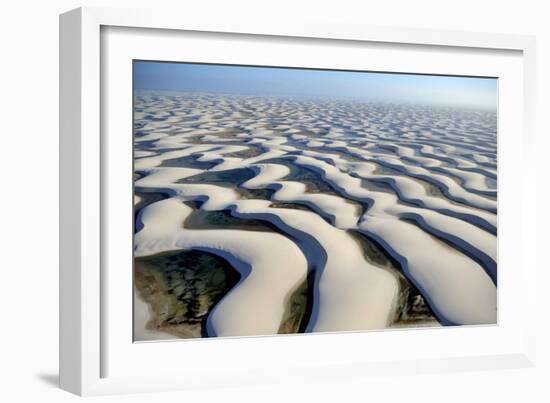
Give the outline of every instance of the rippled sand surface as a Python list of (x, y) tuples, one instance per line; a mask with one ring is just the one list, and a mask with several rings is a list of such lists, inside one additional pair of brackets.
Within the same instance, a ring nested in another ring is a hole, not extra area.
[(497, 316), (497, 207), (496, 112), (482, 110), (368, 103), (190, 94), (170, 95), (137, 94), (134, 107), (135, 233), (135, 291), (134, 334), (136, 340), (361, 330), (410, 327), (494, 324)]

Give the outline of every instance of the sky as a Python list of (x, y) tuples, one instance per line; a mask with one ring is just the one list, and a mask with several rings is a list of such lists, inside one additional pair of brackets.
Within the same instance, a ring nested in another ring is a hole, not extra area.
[(182, 92), (194, 92), (262, 96), (284, 96), (331, 99), (355, 99), (364, 101), (444, 105), (496, 109), (497, 103), (497, 78), (481, 78), (365, 72), (358, 72), (262, 67), (238, 66), (140, 61), (134, 61), (134, 90)]

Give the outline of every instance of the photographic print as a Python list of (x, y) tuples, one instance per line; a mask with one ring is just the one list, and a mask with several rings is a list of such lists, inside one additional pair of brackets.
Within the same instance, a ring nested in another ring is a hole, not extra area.
[(497, 128), (498, 82), (497, 78), (188, 63), (133, 61), (134, 310), (134, 341), (308, 333), (497, 324)]

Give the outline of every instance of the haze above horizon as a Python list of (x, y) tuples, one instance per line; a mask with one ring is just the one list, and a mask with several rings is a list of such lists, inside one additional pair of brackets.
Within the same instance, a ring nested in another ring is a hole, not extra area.
[(497, 103), (497, 78), (444, 76), (391, 73), (304, 69), (279, 67), (261, 67), (142, 61), (134, 61), (134, 89), (140, 91), (196, 92), (260, 96), (284, 96), (316, 98), (354, 99), (364, 101), (402, 103), (426, 104), (496, 109)]

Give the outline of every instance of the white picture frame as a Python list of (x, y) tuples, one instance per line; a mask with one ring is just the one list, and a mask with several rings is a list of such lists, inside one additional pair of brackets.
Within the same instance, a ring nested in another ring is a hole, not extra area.
[[(437, 67), (435, 52), (470, 52), (481, 56), (493, 52), (510, 52), (515, 55), (509, 75), (520, 113), (499, 129), (499, 148), (521, 147), (521, 162), (526, 163), (534, 156), (535, 142), (534, 132), (535, 44), (532, 36), (358, 26), (314, 21), (283, 25), (267, 18), (253, 20), (234, 18), (219, 21), (176, 13), (142, 10), (124, 10), (97, 8), (81, 8), (61, 15), (60, 20), (60, 384), (62, 388), (80, 395), (145, 392), (228, 385), (243, 385), (270, 382), (291, 382), (296, 379), (338, 379), (384, 373), (391, 375), (413, 372), (432, 372), (534, 366), (534, 320), (527, 312), (533, 312), (535, 283), (535, 224), (534, 197), (518, 189), (515, 201), (505, 194), (501, 201), (499, 184), (499, 231), (502, 223), (510, 229), (499, 246), (499, 266), (510, 260), (508, 245), (516, 245), (516, 258), (521, 270), (509, 272), (499, 284), (499, 290), (513, 282), (519, 286), (513, 291), (523, 299), (521, 305), (511, 317), (499, 319), (499, 326), (446, 329), (446, 335), (436, 330), (317, 335), (196, 341), (177, 343), (147, 343), (139, 345), (127, 345), (127, 339), (117, 340), (111, 334), (118, 331), (109, 318), (114, 302), (104, 280), (111, 279), (106, 271), (109, 248), (105, 241), (106, 212), (110, 209), (108, 178), (116, 177), (118, 168), (109, 162), (109, 153), (126, 145), (110, 142), (106, 105), (114, 105), (110, 98), (102, 98), (117, 85), (105, 79), (107, 72), (103, 58), (110, 56), (103, 34), (113, 28), (127, 30), (123, 36), (139, 29), (171, 34), (167, 41), (178, 41), (178, 33), (192, 32), (195, 37), (215, 32), (218, 39), (235, 35), (253, 37), (255, 41), (293, 41), (307, 47), (314, 41), (329, 41), (334, 48), (348, 44), (378, 44), (382, 46), (418, 46), (435, 53), (425, 56)], [(384, 353), (384, 342), (430, 343), (438, 347), (430, 352), (421, 350), (417, 355), (368, 358), (351, 350), (331, 354), (340, 343), (356, 347), (368, 339), (368, 344), (381, 343), (375, 347)], [(169, 364), (160, 376), (132, 370), (132, 358), (139, 357), (146, 367), (153, 360), (190, 349), (198, 354), (188, 356), (197, 364), (200, 356), (209, 363), (196, 370), (182, 364)], [(521, 204), (519, 216), (508, 221), (500, 206), (508, 201)], [(304, 350), (304, 358), (284, 361), (276, 358), (288, 348)], [(519, 179), (523, 189), (534, 189), (533, 179), (527, 175)], [(127, 86), (114, 90), (116, 98), (128, 99)], [(499, 159), (499, 178), (504, 164), (508, 164), (505, 153)], [(445, 339), (462, 347), (453, 349), (441, 343)], [(327, 352), (324, 357), (313, 356), (314, 350)], [(131, 117), (131, 103), (126, 111), (118, 110)], [(116, 370), (106, 363), (120, 362)], [(492, 339), (495, 348), (486, 349)], [(486, 340), (474, 348), (477, 340)], [(411, 65), (402, 71), (416, 68)], [(117, 259), (126, 259), (120, 253)]]

